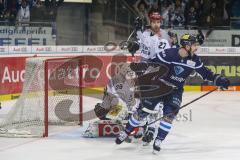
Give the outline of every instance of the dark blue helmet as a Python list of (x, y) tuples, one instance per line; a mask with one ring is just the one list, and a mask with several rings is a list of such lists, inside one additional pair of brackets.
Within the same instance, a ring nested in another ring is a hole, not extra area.
[(195, 43), (198, 43), (198, 38), (196, 36), (189, 34), (184, 34), (180, 39), (180, 43), (182, 47), (183, 45), (183, 47), (188, 45), (189, 46), (190, 46)]

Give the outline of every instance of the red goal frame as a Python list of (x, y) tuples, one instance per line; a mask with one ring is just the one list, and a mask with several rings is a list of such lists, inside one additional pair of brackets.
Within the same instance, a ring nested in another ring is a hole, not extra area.
[(55, 61), (66, 60), (73, 60), (78, 62), (78, 73), (79, 81), (78, 79), (79, 91), (79, 125), (82, 125), (83, 123), (83, 102), (82, 93), (83, 79), (82, 72), (83, 74), (82, 65), (82, 59), (79, 57), (74, 57), (68, 58), (70, 57), (66, 57), (64, 58), (50, 58), (45, 60), (44, 63), (44, 128), (43, 137), (48, 137), (49, 133), (48, 115), (48, 111), (49, 105), (48, 107), (49, 97), (48, 91), (49, 89), (49, 81), (48, 77), (49, 73), (49, 62)]

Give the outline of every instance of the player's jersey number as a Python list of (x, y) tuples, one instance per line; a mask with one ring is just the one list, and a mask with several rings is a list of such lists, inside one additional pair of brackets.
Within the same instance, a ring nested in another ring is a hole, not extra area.
[(166, 45), (167, 45), (166, 42), (160, 42), (158, 48), (163, 49), (165, 49)]

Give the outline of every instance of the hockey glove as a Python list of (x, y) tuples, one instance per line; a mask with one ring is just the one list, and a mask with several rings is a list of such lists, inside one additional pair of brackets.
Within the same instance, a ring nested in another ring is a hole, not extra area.
[(219, 86), (223, 89), (228, 89), (229, 85), (230, 85), (230, 81), (225, 77), (220, 75), (216, 75), (214, 82), (215, 85), (218, 86)]
[(133, 57), (134, 55), (139, 48), (139, 46), (138, 42), (134, 41), (129, 41), (128, 44), (127, 49), (128, 47), (128, 51), (132, 54)]
[(97, 117), (101, 120), (105, 120), (106, 118), (106, 116), (109, 111), (109, 110), (106, 109), (102, 107), (100, 103), (97, 103), (95, 106), (94, 111)]
[(134, 22), (135, 30), (137, 31), (142, 30), (143, 24), (143, 20), (139, 17), (137, 17)]

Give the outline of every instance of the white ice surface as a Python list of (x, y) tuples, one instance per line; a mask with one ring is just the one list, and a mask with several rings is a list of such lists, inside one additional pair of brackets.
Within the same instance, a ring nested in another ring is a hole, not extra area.
[[(115, 145), (113, 138), (96, 138), (90, 139), (81, 137), (81, 133), (84, 128), (74, 127), (66, 127), (58, 132), (53, 134), (47, 138), (0, 138), (0, 159), (3, 160), (73, 160), (121, 160), (125, 159), (144, 160), (152, 159), (165, 160), (240, 160), (240, 92), (215, 92), (189, 106), (180, 112), (181, 115), (185, 114), (188, 120), (185, 117), (175, 122), (173, 128), (163, 144), (162, 149), (159, 155), (152, 155), (152, 146), (142, 147), (140, 143), (128, 144), (125, 143), (119, 146)], [(183, 100), (183, 104), (184, 104), (204, 93), (185, 92)], [(84, 108), (92, 107), (98, 100), (91, 98), (84, 98)], [(0, 112), (0, 118), (4, 116), (8, 109), (7, 106), (14, 102), (6, 102), (2, 104), (3, 108)]]

